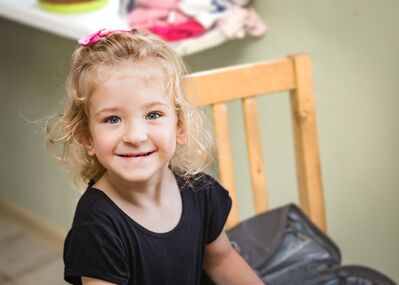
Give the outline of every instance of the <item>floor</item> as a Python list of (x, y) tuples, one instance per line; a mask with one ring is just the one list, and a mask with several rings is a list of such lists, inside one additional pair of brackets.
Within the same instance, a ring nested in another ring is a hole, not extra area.
[(61, 253), (37, 236), (25, 230), (23, 226), (2, 211), (0, 211), (0, 285), (23, 285), (30, 284), (34, 285), (39, 284), (65, 285), (68, 284), (63, 279), (63, 265)]

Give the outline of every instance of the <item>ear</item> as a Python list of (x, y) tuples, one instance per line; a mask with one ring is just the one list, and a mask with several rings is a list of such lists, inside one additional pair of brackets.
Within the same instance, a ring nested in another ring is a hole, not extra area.
[(181, 145), (185, 143), (187, 138), (187, 134), (186, 129), (182, 122), (179, 120), (177, 124), (176, 135), (176, 143), (177, 145)]
[(95, 150), (93, 142), (91, 135), (86, 133), (80, 132), (79, 136), (79, 140), (81, 144), (83, 144), (86, 148), (87, 152), (89, 156), (94, 156), (95, 154)]
[(85, 144), (87, 152), (89, 156), (93, 156), (95, 155), (95, 151), (92, 138), (91, 137), (86, 140), (86, 144)]

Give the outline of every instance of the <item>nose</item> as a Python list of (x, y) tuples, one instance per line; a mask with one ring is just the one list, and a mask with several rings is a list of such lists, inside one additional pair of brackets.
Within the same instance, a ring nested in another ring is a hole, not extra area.
[(147, 140), (148, 136), (147, 128), (146, 127), (144, 123), (139, 121), (130, 121), (126, 123), (125, 130), (123, 137), (123, 141), (126, 143), (129, 143), (134, 145), (138, 145)]

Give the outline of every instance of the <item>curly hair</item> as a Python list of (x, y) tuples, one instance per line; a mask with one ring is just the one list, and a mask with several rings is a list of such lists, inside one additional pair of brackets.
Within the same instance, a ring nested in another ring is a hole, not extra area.
[[(213, 157), (214, 143), (202, 109), (196, 107), (185, 97), (185, 91), (187, 70), (183, 62), (168, 44), (154, 35), (135, 31), (131, 33), (115, 33), (102, 38), (94, 44), (87, 46), (80, 46), (73, 52), (71, 67), (66, 83), (67, 94), (63, 113), (47, 132), (47, 145), (49, 150), (56, 158), (70, 166), (76, 183), (90, 179), (98, 180), (106, 170), (95, 156), (89, 156), (86, 149), (85, 138), (90, 136), (88, 113), (88, 99), (98, 86), (98, 79), (97, 72), (101, 66), (115, 66), (129, 62), (148, 62), (149, 68), (154, 64), (161, 69), (167, 80), (163, 80), (166, 93), (173, 98), (178, 124), (184, 128), (186, 136), (185, 143), (177, 146), (175, 153), (168, 166), (175, 172), (184, 177), (192, 176), (204, 170), (209, 164)], [(57, 148), (57, 144), (62, 146), (61, 154)]]

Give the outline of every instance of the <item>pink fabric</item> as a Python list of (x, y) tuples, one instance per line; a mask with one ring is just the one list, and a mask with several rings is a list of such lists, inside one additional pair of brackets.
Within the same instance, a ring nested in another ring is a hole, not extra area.
[(154, 8), (148, 9), (150, 8), (143, 8), (137, 7), (129, 14), (128, 19), (129, 24), (140, 29), (148, 29), (153, 26), (156, 25), (178, 24), (186, 22), (191, 19), (180, 12), (172, 10)]
[(182, 23), (174, 25), (160, 26), (156, 25), (150, 28), (150, 31), (157, 34), (163, 39), (170, 42), (181, 40), (193, 37), (199, 36), (206, 32), (205, 28), (195, 20), (189, 20), (189, 21)]
[(100, 40), (100, 39), (108, 36), (109, 35), (119, 33), (132, 33), (135, 31), (133, 30), (112, 30), (106, 29), (104, 28), (95, 33), (89, 35), (80, 39), (79, 39), (78, 43), (83, 46), (89, 46), (94, 44)]
[(177, 0), (136, 0), (136, 5), (143, 7), (159, 9), (169, 9), (167, 10), (177, 9), (179, 1)]

